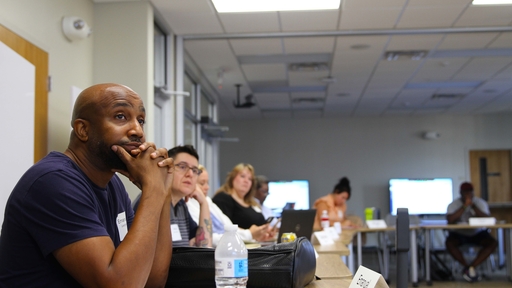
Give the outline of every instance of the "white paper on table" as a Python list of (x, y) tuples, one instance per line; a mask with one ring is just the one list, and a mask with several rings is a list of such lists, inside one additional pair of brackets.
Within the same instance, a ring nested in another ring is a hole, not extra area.
[(383, 228), (387, 228), (387, 226), (386, 222), (382, 219), (377, 219), (379, 220), (366, 220), (366, 223), (368, 227), (372, 229)]
[(492, 217), (470, 217), (469, 220), (469, 225), (474, 226), (491, 226), (496, 224), (496, 218)]
[(330, 239), (337, 240), (339, 239), (339, 235), (336, 230), (336, 228), (332, 227), (327, 227), (329, 228), (324, 228), (324, 230), (323, 231), (327, 233), (332, 238)]
[(359, 266), (359, 267), (354, 276), (350, 284), (349, 288), (389, 288), (385, 280), (382, 275), (367, 268), (363, 266)]
[(327, 232), (323, 231), (318, 231), (313, 233), (314, 237), (316, 238), (321, 246), (326, 245), (330, 245), (334, 244), (334, 242), (333, 240)]

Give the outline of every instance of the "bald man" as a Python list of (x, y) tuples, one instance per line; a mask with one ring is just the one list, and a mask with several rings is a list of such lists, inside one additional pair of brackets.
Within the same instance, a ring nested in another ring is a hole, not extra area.
[[(145, 142), (143, 128), (146, 115), (143, 104), (137, 93), (125, 86), (110, 83), (91, 86), (83, 91), (76, 100), (72, 116), (72, 130), (68, 148), (64, 153), (52, 152), (30, 168), (22, 177), (12, 192), (7, 203), (5, 217), (0, 236), (0, 287), (163, 287), (166, 281), (172, 252), (172, 244), (170, 228), (170, 187), (172, 182), (173, 164), (165, 148), (156, 149), (154, 144)], [(126, 176), (142, 190), (138, 213), (134, 215), (128, 195), (121, 181), (115, 172), (120, 172)]]

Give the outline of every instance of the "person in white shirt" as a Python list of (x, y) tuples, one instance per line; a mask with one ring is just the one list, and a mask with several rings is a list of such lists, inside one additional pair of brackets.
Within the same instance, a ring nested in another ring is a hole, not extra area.
[[(475, 282), (481, 279), (475, 270), (475, 267), (482, 263), (496, 248), (498, 244), (496, 240), (492, 237), (486, 228), (478, 228), (476, 229), (459, 229), (450, 231), (445, 243), (447, 250), (452, 256), (456, 260), (462, 264), (464, 268), (463, 275), (464, 279), (470, 282)], [(448, 224), (468, 223), (470, 217), (490, 217), (490, 212), (489, 207), (486, 201), (478, 197), (474, 197), (474, 192), (473, 185), (468, 182), (463, 182), (460, 187), (460, 193), (461, 197), (453, 201), (447, 208), (447, 218)], [(465, 244), (477, 245), (481, 247), (475, 259), (469, 264), (458, 247)]]
[[(203, 165), (199, 165), (198, 167), (202, 172), (199, 176), (196, 189), (204, 193), (210, 209), (213, 231), (213, 245), (215, 248), (224, 232), (224, 225), (232, 225), (232, 222), (211, 199), (208, 195), (209, 185), (209, 176), (207, 171)], [(268, 224), (259, 226), (253, 225), (248, 229), (239, 229), (237, 233), (244, 241), (268, 241), (267, 228)], [(199, 219), (200, 205), (194, 198), (189, 198), (186, 203), (191, 217), (196, 223)]]
[(274, 214), (272, 210), (268, 207), (264, 205), (264, 202), (268, 195), (269, 191), (268, 183), (269, 183), (268, 179), (264, 176), (263, 175), (259, 175), (257, 176), (256, 177), (256, 191), (255, 196), (254, 196), (259, 203), (261, 207), (261, 209), (263, 216), (267, 219), (274, 216)]

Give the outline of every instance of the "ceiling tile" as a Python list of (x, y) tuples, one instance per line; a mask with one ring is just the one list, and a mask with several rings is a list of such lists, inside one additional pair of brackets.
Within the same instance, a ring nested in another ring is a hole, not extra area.
[(497, 37), (498, 33), (460, 33), (456, 34), (447, 34), (442, 42), (439, 47), (437, 47), (438, 50), (451, 49), (467, 49), (465, 50), (474, 49), (481, 49), (485, 48)]
[(250, 65), (241, 65), (245, 75), (249, 82), (253, 81), (278, 80), (287, 80), (286, 73), (286, 64), (252, 64)]
[(151, 0), (152, 4), (157, 8), (159, 12), (167, 22), (174, 32), (179, 35), (188, 34), (199, 34), (222, 33), (224, 32), (220, 23), (217, 18), (215, 9), (212, 6), (209, 1), (199, 0), (189, 0), (185, 1), (179, 0)]
[(255, 97), (259, 107), (264, 110), (267, 109), (290, 109), (291, 107), (290, 98), (288, 93), (255, 93), (254, 96)]
[(266, 55), (279, 54), (283, 53), (283, 49), (282, 42), (280, 38), (267, 38), (263, 39), (237, 39), (229, 40), (234, 51), (237, 56), (246, 55)]
[(386, 50), (389, 51), (426, 50), (428, 51), (433, 49), (443, 40), (443, 35), (439, 34), (433, 34), (429, 35), (396, 35), (391, 37), (388, 45)]
[(293, 113), (293, 118), (296, 119), (306, 119), (321, 118), (323, 113), (323, 111), (321, 110), (294, 110)]
[(421, 28), (444, 27), (452, 27), (455, 21), (471, 3), (471, 0), (452, 0), (448, 1), (440, 0), (409, 0), (406, 8), (401, 16), (400, 20), (395, 28)]
[(279, 23), (278, 14), (277, 12), (262, 12), (258, 13), (220, 13), (218, 18), (220, 18), (224, 28), (227, 33), (255, 33), (276, 32), (280, 31)]
[(512, 63), (512, 58), (508, 57), (483, 57), (481, 58), (475, 58), (468, 63), (453, 79), (456, 80), (467, 80), (488, 79), (499, 72)]
[(278, 110), (274, 111), (270, 111), (266, 110), (268, 111), (262, 111), (263, 118), (268, 119), (288, 119), (292, 118), (292, 112), (291, 110), (287, 111), (280, 111)]
[(476, 27), (480, 26), (484, 27), (495, 26), (509, 26), (512, 22), (510, 15), (512, 15), (512, 5), (496, 5), (494, 6), (470, 6), (465, 12), (458, 20), (455, 24), (456, 27)]
[(332, 53), (334, 48), (335, 37), (295, 37), (291, 38), (283, 38), (284, 46), (285, 53), (290, 54), (295, 54), (318, 53)]
[(343, 10), (339, 27), (340, 30), (354, 30), (377, 29), (390, 29), (394, 27), (401, 12), (403, 8), (367, 8), (365, 9), (349, 9)]
[(511, 48), (512, 46), (512, 32), (503, 32), (505, 33), (500, 33), (500, 35), (495, 39), (490, 44), (487, 48)]

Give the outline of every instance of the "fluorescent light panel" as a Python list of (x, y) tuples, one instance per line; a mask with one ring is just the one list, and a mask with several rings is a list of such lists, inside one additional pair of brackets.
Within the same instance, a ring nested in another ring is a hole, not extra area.
[(512, 0), (473, 0), (472, 4), (475, 5), (510, 5), (512, 4)]
[(282, 11), (293, 11), (316, 10), (338, 9), (340, 5), (340, 0), (258, 0), (254, 1), (246, 0), (212, 0), (217, 12), (222, 13), (247, 12), (259, 12)]

